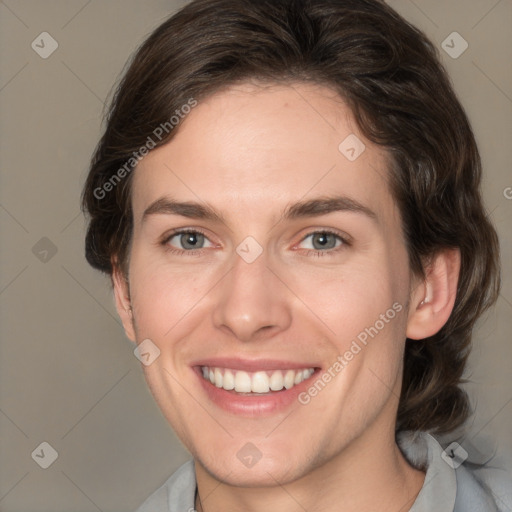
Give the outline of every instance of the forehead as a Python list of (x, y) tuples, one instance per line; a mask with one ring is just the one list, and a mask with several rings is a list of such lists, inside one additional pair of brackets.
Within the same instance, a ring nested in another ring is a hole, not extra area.
[(134, 175), (133, 204), (136, 222), (148, 205), (166, 194), (185, 200), (206, 202), (220, 209), (242, 211), (248, 216), (274, 213), (293, 202), (313, 196), (343, 194), (373, 206), (377, 210), (393, 208), (393, 202), (387, 186), (388, 157), (385, 151), (366, 140), (359, 130), (350, 110), (340, 96), (326, 86), (299, 83), (287, 85), (267, 85), (245, 84), (231, 87), (198, 103), (181, 123), (177, 132), (170, 142), (154, 150), (139, 163)]

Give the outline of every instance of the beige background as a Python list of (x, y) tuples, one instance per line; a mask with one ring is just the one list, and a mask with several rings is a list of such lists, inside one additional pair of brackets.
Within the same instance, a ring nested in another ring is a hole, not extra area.
[[(132, 345), (125, 338), (114, 309), (107, 280), (87, 266), (83, 254), (84, 221), (79, 211), (79, 196), (91, 154), (100, 134), (103, 104), (129, 55), (158, 24), (181, 4), (172, 0), (95, 0), (5, 0), (0, 2), (1, 44), (0, 106), (1, 192), (0, 198), (1, 262), (0, 291), (1, 314), (0, 395), (0, 511), (132, 511), (182, 463), (188, 458), (147, 391)], [(478, 326), (467, 386), (477, 407), (469, 438), (490, 442), (512, 467), (512, 343), (511, 223), (512, 219), (512, 118), (512, 0), (391, 0), (391, 5), (435, 40), (476, 132), (486, 169), (485, 200), (501, 236), (503, 263), (503, 291), (496, 306)], [(455, 60), (442, 50), (441, 43), (455, 30), (470, 44), (466, 52)], [(30, 47), (33, 40), (45, 30), (58, 42), (58, 49), (45, 60)], [(58, 459), (47, 469), (40, 468), (30, 455), (45, 440), (58, 452)]]

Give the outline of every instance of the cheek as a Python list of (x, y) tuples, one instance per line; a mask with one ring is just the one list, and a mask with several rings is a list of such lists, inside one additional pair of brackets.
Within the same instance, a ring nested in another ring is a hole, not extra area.
[(375, 398), (389, 396), (389, 389), (393, 387), (400, 372), (406, 325), (407, 278), (402, 276), (404, 265), (392, 264), (393, 258), (388, 258), (383, 250), (381, 259), (374, 257), (362, 258), (355, 264), (346, 269), (340, 268), (329, 275), (297, 276), (294, 285), (294, 289), (307, 305), (309, 310), (320, 320), (319, 324), (328, 327), (327, 336), (331, 345), (333, 364), (340, 355), (343, 368), (339, 374), (344, 376), (334, 386), (339, 386), (338, 395), (346, 398), (349, 402), (353, 399), (354, 413), (361, 412), (359, 406), (367, 401), (368, 397)]
[(143, 336), (158, 339), (164, 338), (174, 326), (182, 321), (190, 311), (195, 310), (200, 304), (201, 298), (207, 294), (209, 284), (218, 272), (214, 270), (213, 266), (198, 265), (193, 260), (187, 265), (173, 266), (165, 263), (160, 255), (156, 256), (149, 251), (137, 248), (135, 243), (130, 260), (130, 290), (134, 314), (139, 332), (138, 337)]
[(324, 324), (333, 335), (344, 342), (354, 338), (363, 329), (372, 325), (400, 298), (395, 294), (397, 290), (393, 284), (392, 270), (385, 265), (384, 259), (378, 260), (373, 254), (355, 261), (329, 269), (314, 269), (309, 272), (297, 272), (292, 269), (288, 269), (283, 277), (284, 281), (288, 283), (296, 296), (300, 298), (312, 319), (316, 318), (320, 326)]

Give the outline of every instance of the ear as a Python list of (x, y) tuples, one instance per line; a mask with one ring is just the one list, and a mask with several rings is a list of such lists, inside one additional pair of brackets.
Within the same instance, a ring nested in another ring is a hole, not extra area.
[(133, 342), (136, 341), (133, 317), (128, 282), (124, 274), (118, 265), (113, 265), (112, 279), (115, 299), (116, 308), (119, 316), (123, 324), (126, 336)]
[(460, 249), (446, 249), (437, 254), (427, 266), (425, 280), (417, 285), (411, 296), (406, 336), (411, 339), (423, 339), (434, 335), (444, 326), (451, 314), (454, 306), (460, 269)]

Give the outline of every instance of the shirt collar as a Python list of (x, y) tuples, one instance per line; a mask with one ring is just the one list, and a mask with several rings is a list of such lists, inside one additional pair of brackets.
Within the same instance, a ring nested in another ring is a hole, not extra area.
[(442, 456), (444, 450), (434, 437), (429, 434), (420, 432), (400, 432), (397, 437), (397, 442), (404, 456), (413, 467), (426, 471), (424, 483), (413, 505), (409, 512), (426, 512), (434, 510), (438, 512), (453, 512), (455, 505), (457, 486), (456, 472)]

